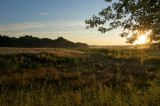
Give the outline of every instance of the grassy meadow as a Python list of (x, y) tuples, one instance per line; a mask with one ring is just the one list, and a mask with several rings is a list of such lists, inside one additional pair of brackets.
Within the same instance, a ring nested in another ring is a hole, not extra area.
[(126, 106), (136, 106), (143, 105), (145, 106), (160, 105), (160, 50), (136, 49), (107, 49), (103, 48), (99, 49), (98, 48), (80, 49), (36, 48), (0, 48), (0, 105), (3, 106), (14, 105), (12, 106), (23, 105), (21, 106), (28, 105), (32, 106), (35, 105), (39, 106), (43, 105), (45, 106), (50, 105), (57, 106), (62, 105), (67, 106), (74, 105), (91, 106), (89, 105)]

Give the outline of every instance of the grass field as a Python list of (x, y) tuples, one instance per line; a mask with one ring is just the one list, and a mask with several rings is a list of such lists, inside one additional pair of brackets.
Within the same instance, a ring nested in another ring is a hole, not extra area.
[(45, 105), (43, 106), (52, 105), (83, 105), (87, 106), (90, 105), (102, 105), (115, 106), (113, 105), (123, 106), (128, 105), (133, 106), (142, 105), (146, 106), (155, 105), (160, 105), (160, 50), (128, 49), (123, 49), (119, 50), (113, 49), (97, 49), (99, 48), (91, 49), (77, 49), (73, 50), (67, 49), (36, 48), (0, 48), (0, 105), (4, 106), (9, 105)]

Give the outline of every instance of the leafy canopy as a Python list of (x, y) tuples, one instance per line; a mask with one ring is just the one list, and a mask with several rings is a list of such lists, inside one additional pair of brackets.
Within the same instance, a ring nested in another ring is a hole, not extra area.
[[(93, 17), (92, 18), (85, 21), (86, 24), (88, 24), (87, 27), (88, 28), (98, 27), (98, 30), (103, 33), (110, 31), (119, 27), (122, 27), (123, 29), (122, 33), (119, 35), (122, 37), (128, 37), (126, 42), (131, 43), (132, 43), (136, 40), (137, 40), (139, 35), (148, 33), (148, 35), (147, 35), (150, 41), (150, 42), (155, 41), (160, 41), (160, 0), (117, 0), (117, 2), (113, 2), (112, 0), (103, 0), (108, 3), (108, 7), (104, 9), (102, 9), (101, 13), (100, 11), (98, 16), (93, 15)], [(106, 23), (109, 23), (109, 27), (104, 27), (105, 22)], [(131, 32), (131, 36), (129, 38), (128, 36)]]

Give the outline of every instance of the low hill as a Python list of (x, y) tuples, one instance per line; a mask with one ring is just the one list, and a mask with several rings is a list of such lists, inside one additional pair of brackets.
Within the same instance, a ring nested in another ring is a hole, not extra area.
[(58, 37), (58, 38), (54, 40), (46, 38), (43, 38), (41, 39), (37, 37), (33, 37), (28, 35), (22, 36), (18, 38), (6, 36), (5, 35), (3, 36), (0, 35), (0, 47), (20, 47), (35, 48), (35, 47), (38, 48), (44, 47), (53, 48), (88, 48), (88, 45), (84, 43), (76, 43), (69, 41), (68, 40), (63, 38), (64, 37)]

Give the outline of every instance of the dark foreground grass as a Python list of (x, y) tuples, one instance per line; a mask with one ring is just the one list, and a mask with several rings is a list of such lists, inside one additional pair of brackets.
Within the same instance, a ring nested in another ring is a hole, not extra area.
[(0, 105), (46, 105), (101, 105), (110, 105), (108, 106), (117, 105), (160, 105), (160, 58), (158, 50), (117, 50), (95, 49), (82, 49), (77, 51), (80, 51), (84, 53), (83, 57), (81, 54), (76, 56), (69, 55), (65, 56), (65, 53), (61, 56), (57, 54), (48, 52), (33, 53), (3, 54), (0, 55)]

